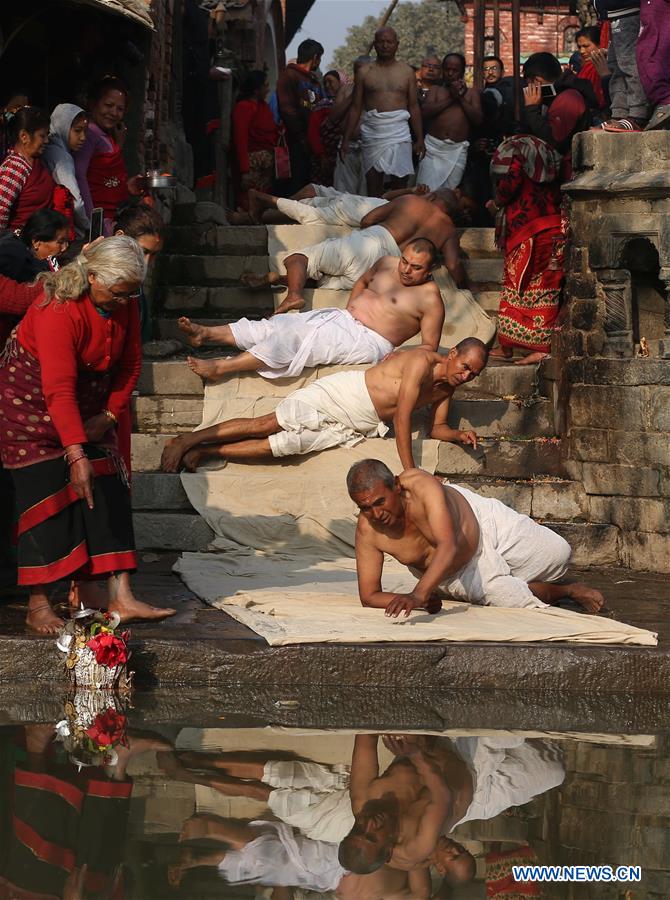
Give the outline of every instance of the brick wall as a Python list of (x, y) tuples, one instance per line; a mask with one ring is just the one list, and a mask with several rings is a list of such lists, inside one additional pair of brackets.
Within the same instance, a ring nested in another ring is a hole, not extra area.
[[(542, 10), (534, 9), (521, 12), (521, 59), (522, 63), (531, 53), (543, 51), (550, 52), (560, 57), (566, 57), (575, 49), (573, 37), (575, 30), (581, 27), (578, 18), (569, 14), (568, 3)], [(500, 33), (499, 37), (500, 51), (507, 73), (511, 74), (513, 68), (511, 14), (510, 9), (500, 8)], [(473, 36), (474, 19), (472, 3), (465, 3), (468, 17), (465, 27), (465, 55), (470, 65), (474, 57)], [(486, 53), (493, 53), (493, 10), (488, 8), (486, 16)]]

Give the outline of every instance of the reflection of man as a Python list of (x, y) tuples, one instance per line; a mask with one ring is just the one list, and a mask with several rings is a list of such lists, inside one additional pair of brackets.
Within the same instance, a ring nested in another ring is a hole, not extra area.
[(459, 845), (441, 837), (445, 821), (452, 809), (465, 810), (472, 796), (471, 778), (464, 763), (452, 754), (444, 754), (439, 744), (429, 749), (429, 742), (421, 736), (385, 736), (384, 743), (397, 757), (382, 775), (379, 774), (378, 735), (358, 735), (355, 740), (351, 772), (351, 802), (356, 824), (340, 843), (339, 860), (348, 870), (362, 874), (373, 872), (384, 865), (407, 871), (433, 864), (453, 884), (470, 881), (474, 877), (475, 867), (473, 857)]
[(277, 315), (269, 319), (256, 321), (245, 318), (229, 325), (213, 326), (195, 325), (185, 318), (179, 319), (179, 326), (192, 344), (215, 343), (238, 347), (246, 352), (234, 357), (210, 360), (188, 358), (189, 367), (204, 379), (218, 379), (237, 372), (256, 371), (268, 378), (297, 376), (307, 367), (332, 364), (347, 365), (375, 363), (420, 331), (424, 348), (436, 351), (439, 344), (444, 317), (444, 306), (439, 289), (430, 276), (436, 260), (436, 249), (430, 241), (420, 238), (409, 243), (400, 257), (385, 256), (360, 278), (352, 290), (346, 309), (328, 308), (305, 313)]
[(367, 183), (367, 193), (371, 196), (381, 196), (385, 176), (391, 176), (397, 187), (404, 186), (407, 176), (414, 173), (411, 136), (408, 123), (410, 123), (415, 137), (415, 152), (420, 156), (424, 154), (423, 133), (414, 72), (408, 64), (397, 60), (398, 38), (393, 28), (385, 27), (376, 30), (374, 44), (377, 57), (375, 63), (362, 67), (356, 74), (352, 107), (340, 149), (341, 159), (346, 159), (350, 141), (360, 122), (363, 161)]
[(419, 237), (426, 238), (432, 242), (444, 258), (445, 264), (458, 286), (464, 286), (465, 274), (459, 255), (458, 234), (449, 213), (453, 208), (453, 196), (449, 191), (429, 199), (413, 195), (401, 196), (370, 211), (361, 221), (361, 228), (343, 237), (331, 238), (291, 253), (282, 260), (286, 275), (273, 271), (266, 274), (244, 273), (241, 278), (242, 284), (253, 289), (283, 284), (288, 287), (287, 296), (276, 311), (280, 313), (304, 307), (303, 290), (308, 280), (313, 280), (321, 287), (336, 290), (351, 289), (359, 278), (381, 257), (386, 255), (399, 256), (402, 248)]
[[(462, 440), (445, 424), (450, 400), (456, 388), (479, 374), (486, 364), (486, 346), (476, 338), (466, 338), (444, 356), (420, 348), (396, 353), (366, 371), (342, 372), (324, 377), (294, 392), (279, 403), (274, 413), (250, 419), (234, 419), (176, 437), (167, 443), (163, 451), (161, 465), (165, 471), (177, 471), (182, 464), (192, 472), (207, 458), (251, 461), (305, 454), (339, 446), (353, 446), (363, 438), (384, 435), (388, 430), (384, 423), (392, 422), (395, 428), (396, 444), (402, 465), (414, 468), (411, 434), (411, 416), (414, 409), (431, 406), (432, 436), (437, 439)], [(477, 441), (473, 434), (466, 441)]]
[(428, 185), (432, 191), (444, 187), (453, 189), (459, 185), (467, 162), (467, 151), (472, 128), (481, 124), (483, 117), (479, 92), (465, 84), (465, 58), (460, 54), (448, 54), (443, 60), (444, 87), (437, 85), (431, 87), (422, 105), (422, 115), (426, 125), (426, 153), (417, 170), (417, 181)]
[[(419, 469), (403, 472), (396, 478), (381, 461), (369, 459), (353, 465), (347, 477), (348, 492), (360, 510), (356, 533), (356, 558), (359, 590), (362, 605), (386, 609), (386, 615), (397, 616), (415, 609), (440, 610), (439, 590), (454, 599), (493, 606), (544, 608), (568, 597), (583, 606), (587, 612), (597, 614), (605, 601), (600, 592), (578, 583), (563, 583), (572, 551), (561, 536), (494, 499), (486, 498), (459, 486), (443, 484), (440, 480)], [(409, 594), (383, 592), (381, 583), (385, 552), (407, 565), (420, 579)]]

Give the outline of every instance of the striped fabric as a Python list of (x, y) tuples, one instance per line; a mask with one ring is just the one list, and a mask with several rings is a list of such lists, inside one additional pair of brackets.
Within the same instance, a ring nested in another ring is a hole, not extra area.
[(0, 167), (0, 230), (8, 227), (12, 208), (22, 191), (31, 172), (31, 165), (20, 155), (14, 151), (10, 151)]

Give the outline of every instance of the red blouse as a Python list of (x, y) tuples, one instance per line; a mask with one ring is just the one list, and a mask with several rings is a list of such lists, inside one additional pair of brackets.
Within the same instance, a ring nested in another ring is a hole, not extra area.
[(277, 144), (278, 130), (271, 109), (265, 101), (241, 100), (236, 103), (233, 111), (232, 122), (236, 154), (240, 173), (243, 174), (249, 172), (249, 152), (264, 150), (272, 151)]
[(49, 413), (64, 447), (87, 440), (76, 396), (77, 373), (85, 371), (105, 373), (114, 368), (106, 408), (118, 418), (128, 405), (140, 374), (141, 362), (140, 326), (138, 304), (132, 300), (106, 317), (100, 314), (87, 294), (80, 298), (62, 303), (53, 301), (42, 307), (39, 300), (31, 306), (17, 329), (18, 342), (40, 363), (43, 392)]
[(509, 252), (522, 242), (542, 231), (560, 226), (561, 220), (561, 194), (559, 181), (544, 183), (535, 182), (525, 174), (522, 160), (516, 157), (510, 165), (508, 173), (498, 180), (495, 199), (497, 204), (505, 207), (506, 220), (505, 251)]

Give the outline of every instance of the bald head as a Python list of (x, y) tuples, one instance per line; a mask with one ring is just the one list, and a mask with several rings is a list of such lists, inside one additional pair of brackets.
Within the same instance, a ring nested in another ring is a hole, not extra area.
[(398, 47), (399, 42), (395, 30), (387, 25), (375, 31), (374, 42), (374, 47), (378, 60), (384, 62), (390, 62), (394, 60)]

